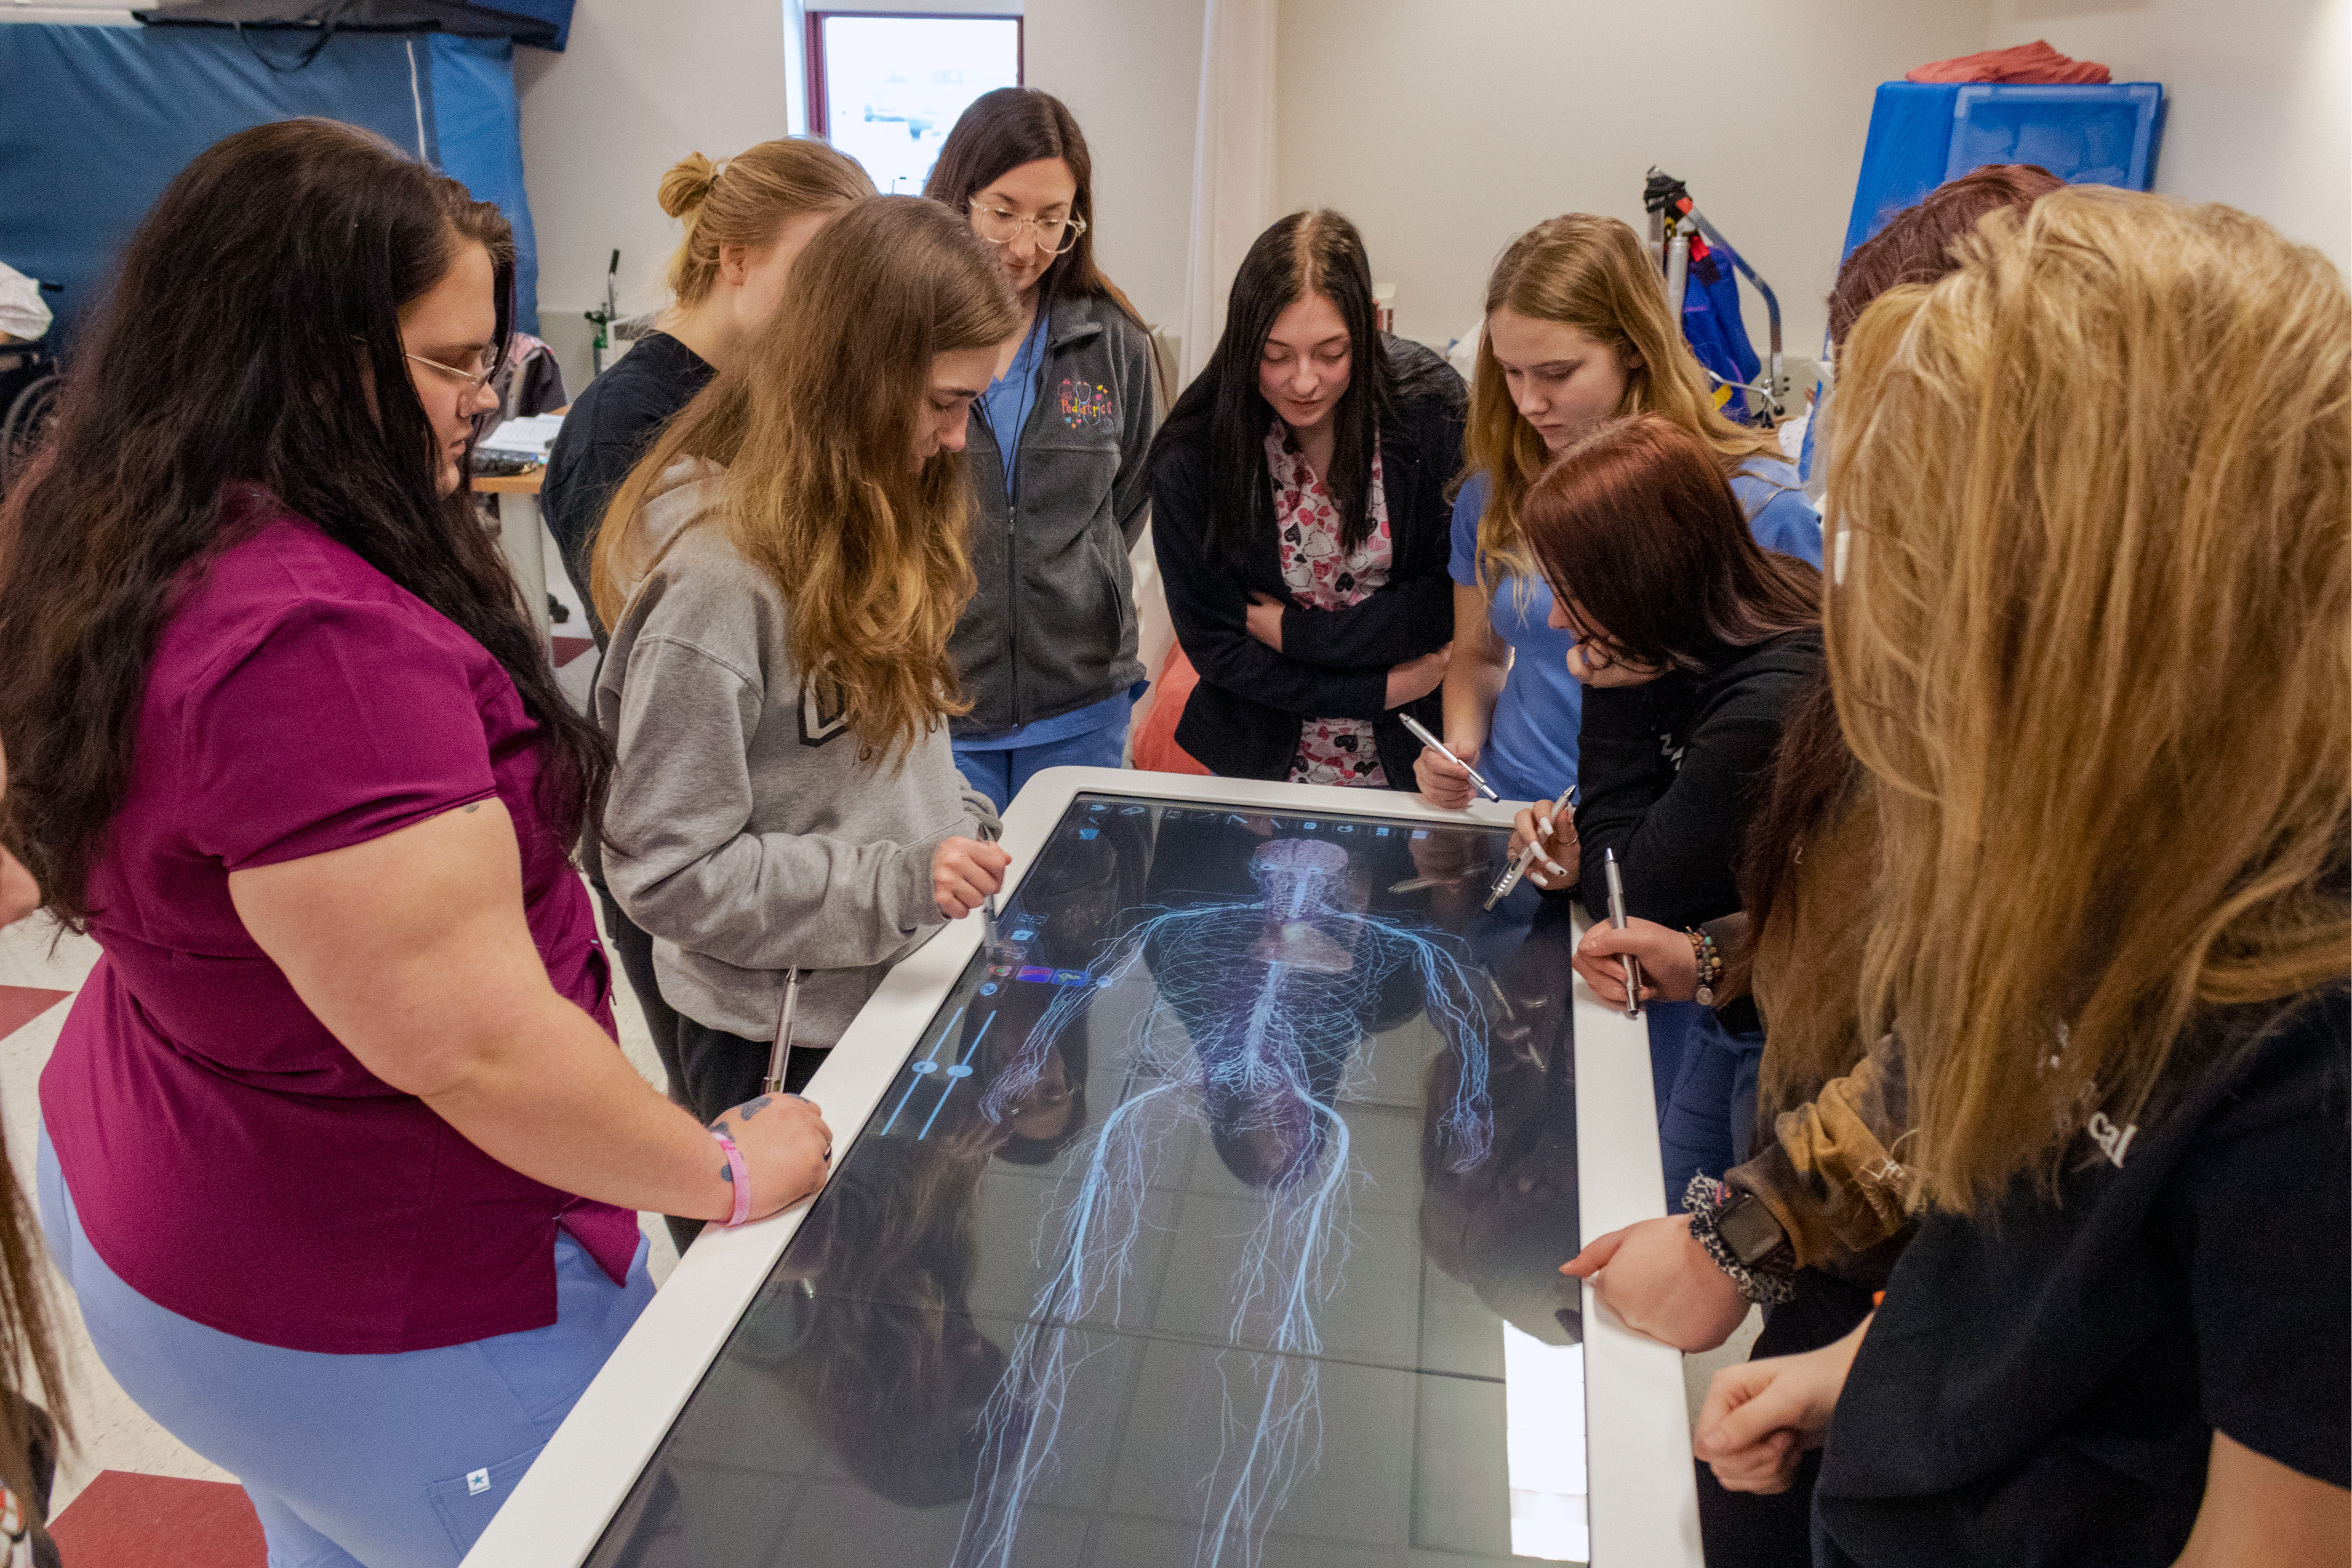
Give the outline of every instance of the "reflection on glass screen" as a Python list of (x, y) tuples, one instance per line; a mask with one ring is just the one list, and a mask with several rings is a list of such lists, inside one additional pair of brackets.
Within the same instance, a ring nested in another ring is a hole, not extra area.
[(1349, 816), (1318, 818), (1081, 795), (942, 1005), (597, 1548), (593, 1563), (672, 1565), (1318, 1564), (1584, 1559), (1587, 1547), (1581, 1363), (1574, 1289), (1556, 1270), (1578, 1248), (1568, 913), (1526, 888), (1486, 912), (1507, 838), (1503, 830)]

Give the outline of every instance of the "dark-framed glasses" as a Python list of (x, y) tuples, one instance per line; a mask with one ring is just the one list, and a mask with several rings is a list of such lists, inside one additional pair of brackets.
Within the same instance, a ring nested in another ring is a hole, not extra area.
[(1008, 244), (1026, 229), (1033, 231), (1035, 246), (1048, 255), (1060, 255), (1070, 249), (1087, 228), (1087, 220), (1074, 216), (1051, 217), (1023, 217), (974, 197), (968, 202), (973, 228), (982, 240), (1000, 245)]

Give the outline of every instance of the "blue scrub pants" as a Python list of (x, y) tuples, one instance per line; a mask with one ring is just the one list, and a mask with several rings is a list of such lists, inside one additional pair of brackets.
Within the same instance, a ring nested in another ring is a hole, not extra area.
[(551, 1325), (457, 1345), (394, 1354), (341, 1354), (295, 1351), (240, 1339), (158, 1307), (118, 1279), (87, 1241), (45, 1130), (39, 1145), (38, 1209), (51, 1254), (73, 1287), (92, 1340), (107, 1370), (145, 1412), (191, 1448), (239, 1477), (264, 1526), (271, 1568), (456, 1568), (654, 1293), (642, 1239), (625, 1286), (615, 1286), (586, 1250), (562, 1232), (555, 1243), (559, 1319)]
[(1122, 719), (1101, 728), (1041, 745), (990, 749), (952, 744), (953, 757), (960, 771), (972, 788), (988, 796), (1001, 815), (1030, 778), (1045, 769), (1058, 766), (1120, 767), (1129, 724)]

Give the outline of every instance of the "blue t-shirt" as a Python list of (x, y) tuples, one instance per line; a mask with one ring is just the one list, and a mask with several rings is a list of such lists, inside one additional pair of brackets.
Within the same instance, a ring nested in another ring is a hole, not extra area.
[(1038, 309), (1031, 328), (1003, 376), (992, 381), (979, 399), (987, 426), (998, 445), (1009, 500), (1013, 495), (1022, 435), (1039, 393), (1038, 367), (1041, 362), (1045, 334), (1044, 330), (1048, 312)]
[[(1515, 659), (1496, 707), (1476, 766), (1505, 799), (1551, 800), (1576, 779), (1581, 689), (1564, 664), (1572, 639), (1548, 624), (1553, 602), (1549, 587), (1538, 577), (1499, 579), (1489, 610), (1493, 634), (1515, 650)], [(1819, 565), (1822, 560), (1821, 517), (1801, 489), (1795, 468), (1782, 460), (1759, 455), (1748, 460), (1731, 482), (1759, 543)], [(1450, 574), (1457, 584), (1476, 585), (1477, 525), (1490, 489), (1486, 475), (1476, 474), (1465, 482), (1453, 511)]]

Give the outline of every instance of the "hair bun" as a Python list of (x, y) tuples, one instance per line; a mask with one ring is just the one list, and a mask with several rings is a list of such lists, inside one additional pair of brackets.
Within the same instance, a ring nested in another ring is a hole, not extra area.
[(676, 163), (665, 174), (658, 187), (657, 199), (664, 212), (674, 217), (687, 218), (700, 206), (709, 195), (719, 174), (719, 168), (706, 156), (697, 151)]

